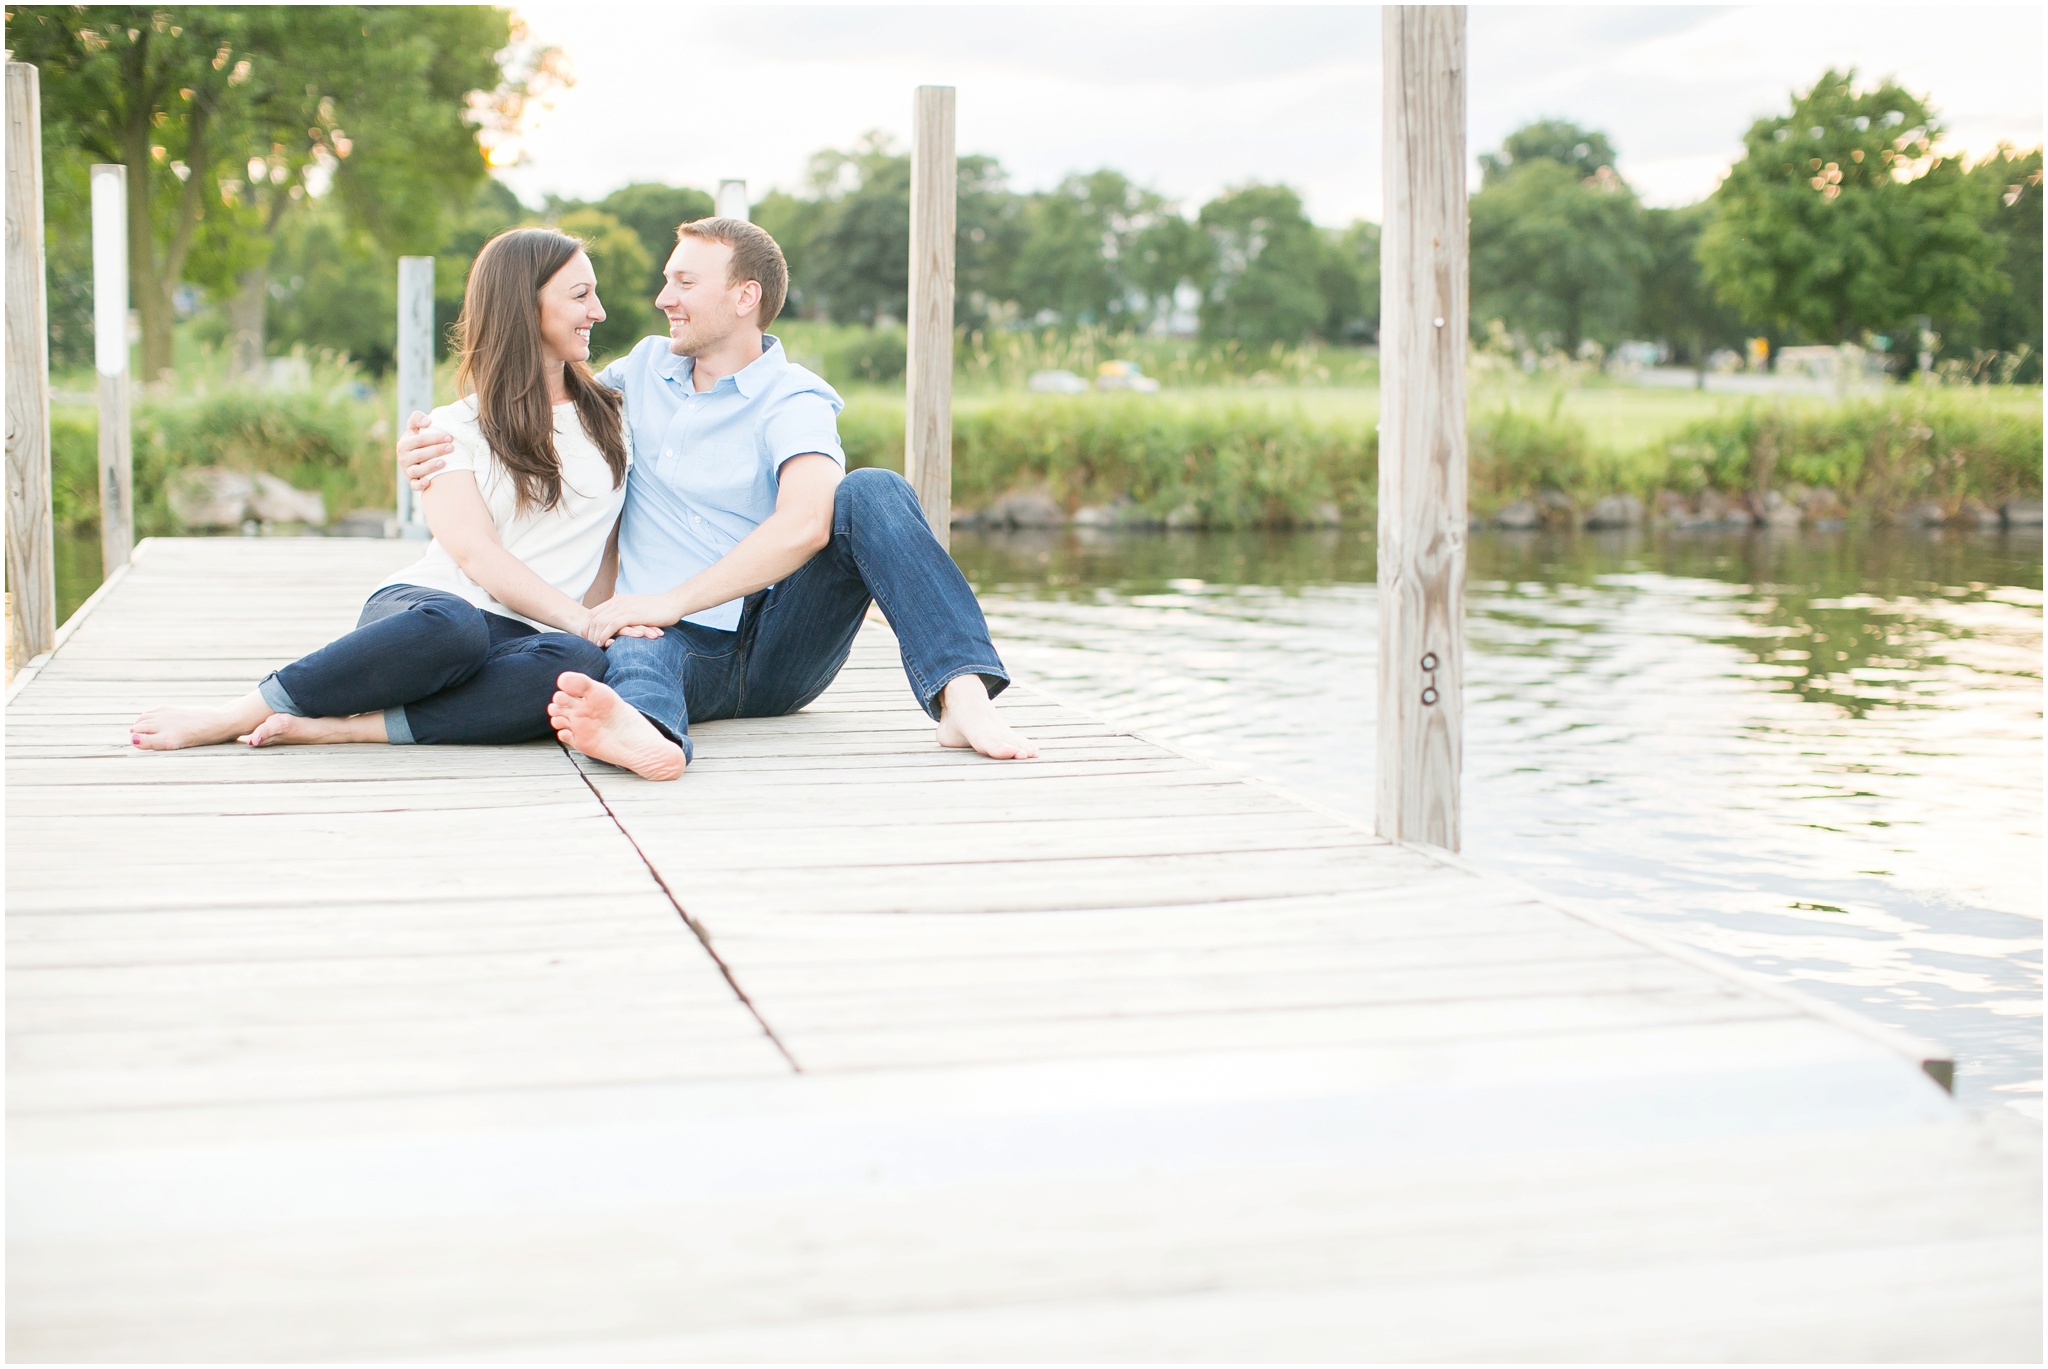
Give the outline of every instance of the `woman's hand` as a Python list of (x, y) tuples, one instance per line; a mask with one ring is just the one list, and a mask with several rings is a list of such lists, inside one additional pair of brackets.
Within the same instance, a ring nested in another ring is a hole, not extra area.
[(679, 620), (666, 595), (617, 595), (592, 609), (590, 626), (583, 635), (600, 646), (607, 645), (613, 637), (624, 635), (647, 637), (661, 636), (661, 630)]

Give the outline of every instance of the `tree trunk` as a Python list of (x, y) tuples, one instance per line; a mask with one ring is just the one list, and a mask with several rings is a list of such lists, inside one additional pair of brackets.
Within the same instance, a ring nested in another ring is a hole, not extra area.
[(230, 376), (238, 378), (259, 378), (265, 363), (266, 337), (266, 313), (269, 279), (267, 266), (257, 266), (239, 274), (237, 291), (229, 306), (230, 336)]
[(130, 192), (127, 198), (131, 296), (140, 318), (142, 336), (140, 378), (146, 385), (169, 376), (173, 365), (172, 334), (173, 315), (171, 289), (156, 268), (152, 223), (152, 171), (148, 123), (142, 121), (125, 130), (124, 148)]

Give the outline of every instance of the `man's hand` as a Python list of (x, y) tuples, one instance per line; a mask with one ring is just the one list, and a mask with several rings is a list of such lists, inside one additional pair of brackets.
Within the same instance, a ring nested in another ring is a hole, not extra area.
[(613, 638), (619, 636), (659, 637), (664, 628), (677, 622), (680, 617), (667, 595), (618, 595), (593, 608), (583, 636), (600, 646), (608, 646)]
[(430, 420), (425, 413), (414, 411), (409, 418), (406, 431), (397, 441), (396, 452), (400, 472), (415, 491), (425, 491), (432, 475), (442, 469), (445, 458), (454, 452), (452, 435), (428, 426)]

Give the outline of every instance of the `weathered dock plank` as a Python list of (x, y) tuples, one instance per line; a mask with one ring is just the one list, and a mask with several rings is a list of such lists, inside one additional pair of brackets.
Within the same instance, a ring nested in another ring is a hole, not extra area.
[(231, 690), (347, 626), (366, 586), (414, 548), (368, 542), (155, 542), (8, 707), (9, 1353), (39, 1359), (2033, 1359), (2040, 1355), (2039, 1132), (1962, 1116), (1903, 1049), (1529, 892), (1227, 776), (1019, 687), (1006, 705), (1042, 742), (1041, 762), (1005, 766), (933, 748), (881, 628), (866, 633), (840, 683), (803, 716), (704, 725), (691, 775), (659, 786), (550, 748), (131, 752), (124, 723), (149, 703)]

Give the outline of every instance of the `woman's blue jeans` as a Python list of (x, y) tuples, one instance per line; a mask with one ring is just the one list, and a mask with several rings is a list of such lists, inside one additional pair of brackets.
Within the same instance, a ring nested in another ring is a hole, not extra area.
[(656, 638), (616, 637), (609, 650), (608, 684), (691, 755), (690, 720), (777, 716), (799, 710), (826, 690), (847, 658), (870, 601), (878, 603), (898, 638), (906, 675), (919, 704), (935, 720), (945, 685), (966, 674), (979, 674), (993, 696), (1009, 683), (970, 585), (930, 530), (910, 485), (893, 472), (869, 468), (848, 473), (836, 490), (832, 539), (822, 551), (779, 583), (748, 597), (736, 632), (680, 622)]
[(265, 678), (258, 690), (275, 711), (301, 716), (336, 717), (382, 711), (390, 743), (508, 744), (553, 737), (547, 711), (559, 674), (575, 670), (603, 680), (607, 663), (603, 652), (585, 639), (558, 631), (540, 631), (519, 620), (482, 610), (456, 595), (418, 586), (398, 585), (381, 588), (367, 600), (355, 631)]

